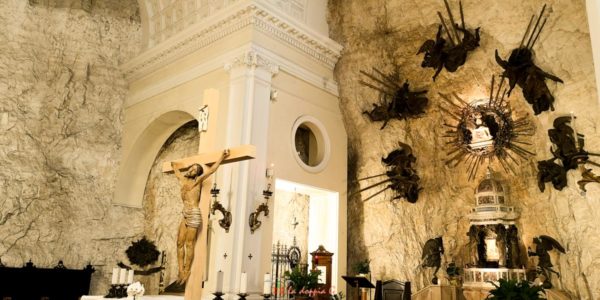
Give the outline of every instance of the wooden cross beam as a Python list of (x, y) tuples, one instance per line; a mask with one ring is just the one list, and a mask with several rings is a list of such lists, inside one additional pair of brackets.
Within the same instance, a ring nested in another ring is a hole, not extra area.
[[(204, 277), (204, 273), (206, 269), (207, 245), (208, 224), (204, 223), (198, 230), (194, 247), (194, 258), (191, 264), (191, 273), (187, 280), (184, 300), (201, 299), (202, 295), (202, 284)], [(223, 151), (214, 151), (216, 152), (203, 153), (174, 161), (178, 163), (180, 170), (189, 168), (192, 164), (198, 164), (207, 166), (211, 166), (221, 158)], [(241, 146), (229, 149), (230, 153), (228, 157), (223, 160), (221, 164), (232, 163), (252, 159), (256, 156), (256, 148), (252, 145), (243, 145)], [(203, 221), (208, 222), (210, 206), (212, 180), (210, 176), (201, 182), (202, 186), (199, 205)], [(174, 171), (170, 162), (165, 162), (162, 167), (165, 174)]]
[[(216, 152), (203, 153), (193, 156), (173, 161), (181, 164), (183, 169), (187, 169), (192, 165), (196, 163), (198, 164), (211, 166), (213, 164), (218, 160), (222, 153), (222, 151), (214, 151)], [(243, 145), (235, 148), (230, 148), (230, 155), (221, 163), (223, 164), (232, 163), (251, 159), (255, 158), (256, 154), (256, 147), (253, 145)], [(174, 172), (170, 162), (165, 162), (162, 166), (162, 171), (166, 173), (169, 172)]]

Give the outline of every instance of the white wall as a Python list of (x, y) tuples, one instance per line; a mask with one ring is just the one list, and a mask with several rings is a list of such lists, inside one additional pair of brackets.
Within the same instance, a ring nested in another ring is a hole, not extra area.
[[(590, 28), (590, 35), (592, 43), (592, 48), (595, 68), (596, 82), (596, 86), (600, 89), (600, 0), (587, 0), (587, 7), (588, 21)], [(597, 96), (600, 103), (600, 91)]]

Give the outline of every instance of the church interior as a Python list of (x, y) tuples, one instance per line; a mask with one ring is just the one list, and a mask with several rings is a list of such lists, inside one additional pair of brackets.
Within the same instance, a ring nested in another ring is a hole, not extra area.
[(121, 298), (136, 299), (237, 300), (574, 299), (600, 300), (600, 233), (600, 0), (82, 0), (3, 0), (0, 6), (0, 194), (0, 300), (53, 300)]

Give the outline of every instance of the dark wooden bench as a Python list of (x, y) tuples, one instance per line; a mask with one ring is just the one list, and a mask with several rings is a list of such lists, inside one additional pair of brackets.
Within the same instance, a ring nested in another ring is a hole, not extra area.
[(0, 266), (0, 300), (76, 300), (85, 295), (89, 294), (91, 275), (94, 271), (91, 264), (80, 270), (67, 269), (61, 262), (53, 269), (36, 268), (31, 261), (22, 268), (16, 268)]

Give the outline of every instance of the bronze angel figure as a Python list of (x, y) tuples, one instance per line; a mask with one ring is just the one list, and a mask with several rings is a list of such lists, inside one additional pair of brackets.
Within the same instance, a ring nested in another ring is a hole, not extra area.
[(421, 267), (426, 268), (435, 268), (431, 282), (435, 285), (438, 282), (437, 277), (437, 273), (441, 266), (441, 257), (444, 253), (444, 249), (442, 237), (437, 237), (428, 240), (423, 247), (422, 256), (422, 262)]
[[(545, 18), (542, 24), (538, 27), (546, 6), (545, 4), (535, 25), (529, 36), (529, 31), (535, 16), (532, 16), (526, 31), (518, 48), (514, 49), (507, 60), (503, 60), (499, 55), (496, 49), (495, 56), (496, 62), (504, 69), (503, 76), (509, 78), (509, 87), (508, 96), (517, 84), (521, 88), (524, 97), (530, 105), (531, 104), (535, 114), (537, 115), (544, 111), (550, 110), (554, 110), (554, 98), (545, 82), (547, 78), (553, 81), (563, 83), (560, 78), (544, 71), (536, 65), (533, 60), (533, 48), (548, 18)], [(525, 40), (528, 35), (527, 43), (525, 44)]]
[(373, 75), (363, 71), (359, 72), (369, 78), (371, 82), (360, 80), (361, 84), (371, 88), (380, 92), (380, 104), (373, 104), (373, 110), (362, 112), (367, 115), (372, 122), (384, 121), (380, 129), (384, 129), (391, 119), (402, 119), (419, 117), (423, 114), (428, 103), (426, 96), (427, 90), (415, 91), (410, 91), (408, 82), (401, 83), (399, 74), (398, 72), (388, 75), (373, 67)]
[(555, 119), (553, 123), (554, 128), (548, 129), (548, 134), (553, 145), (551, 149), (554, 158), (538, 162), (538, 186), (541, 192), (544, 192), (546, 182), (552, 182), (555, 189), (562, 190), (567, 184), (567, 172), (576, 169), (581, 168), (583, 179), (578, 182), (582, 191), (585, 191), (585, 185), (592, 182), (600, 182), (600, 178), (594, 175), (590, 169), (586, 169), (579, 166), (588, 163), (596, 166), (600, 166), (600, 164), (590, 160), (590, 156), (599, 156), (599, 154), (589, 152), (584, 149), (584, 136), (576, 132), (573, 128), (571, 124), (575, 118), (574, 116), (563, 116)]
[(541, 235), (533, 238), (533, 242), (536, 246), (535, 252), (530, 250), (532, 249), (528, 249), (529, 256), (538, 256), (538, 261), (537, 272), (545, 277), (543, 283), (543, 287), (548, 289), (552, 288), (551, 277), (552, 273), (553, 273), (560, 277), (560, 274), (552, 269), (553, 265), (550, 258), (549, 251), (556, 250), (563, 254), (566, 253), (564, 247), (557, 241), (553, 238), (549, 236), (545, 235)]
[(359, 193), (374, 188), (381, 185), (387, 184), (387, 186), (364, 200), (366, 201), (390, 189), (395, 192), (394, 200), (403, 198), (410, 203), (415, 203), (418, 199), (418, 195), (420, 190), (419, 183), (420, 179), (416, 172), (413, 165), (416, 161), (416, 158), (413, 154), (412, 148), (408, 145), (403, 143), (399, 143), (400, 147), (389, 153), (386, 157), (382, 158), (382, 162), (386, 167), (386, 172), (381, 174), (358, 179), (357, 182), (384, 176), (387, 178), (359, 190), (355, 193)]
[[(440, 12), (438, 13), (441, 23), (438, 28), (435, 40), (427, 40), (418, 50), (417, 55), (424, 53), (424, 57), (421, 66), (424, 68), (432, 68), (436, 70), (432, 80), (435, 80), (443, 68), (450, 72), (455, 72), (461, 66), (465, 64), (467, 58), (468, 52), (472, 51), (479, 47), (480, 37), (480, 28), (477, 28), (472, 32), (466, 28), (462, 6), (462, 2), (459, 2), (462, 27), (454, 22), (454, 18), (448, 4), (447, 0), (444, 0), (450, 20), (452, 30), (449, 30)], [(447, 34), (448, 40), (442, 38), (442, 26)]]

